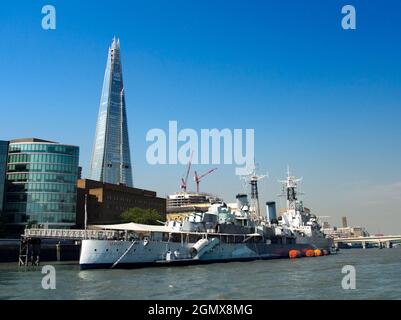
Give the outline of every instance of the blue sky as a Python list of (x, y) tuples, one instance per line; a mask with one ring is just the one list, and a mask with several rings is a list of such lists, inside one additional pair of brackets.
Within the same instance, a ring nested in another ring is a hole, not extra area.
[[(81, 149), (80, 161), (86, 175), (88, 169), (108, 48), (114, 35), (120, 37), (129, 129), (134, 170), (134, 182), (137, 187), (154, 189), (162, 196), (177, 190), (185, 167), (176, 165), (149, 166), (144, 155), (149, 144), (145, 140), (146, 132), (153, 128), (167, 129), (169, 120), (177, 120), (180, 129), (187, 128), (255, 128), (256, 161), (262, 172), (268, 171), (270, 176), (259, 185), (262, 201), (274, 199), (281, 189), (276, 180), (283, 177), (288, 163), (296, 175), (304, 177), (305, 202), (318, 215), (328, 215), (332, 224), (339, 224), (341, 216), (346, 215), (352, 224), (367, 226), (371, 232), (401, 233), (401, 125), (401, 4), (398, 0), (340, 1), (100, 1), (16, 1), (0, 4), (1, 69), (0, 140), (31, 136), (79, 145)], [(243, 188), (231, 165), (221, 165), (218, 170), (203, 181), (201, 189), (222, 195), (229, 202)], [(53, 4), (57, 11), (57, 30), (46, 31), (41, 28), (41, 7), (47, 4)], [(341, 7), (346, 4), (354, 4), (357, 15), (357, 29), (344, 31), (341, 27)], [(206, 170), (211, 166), (197, 166), (198, 171)]]

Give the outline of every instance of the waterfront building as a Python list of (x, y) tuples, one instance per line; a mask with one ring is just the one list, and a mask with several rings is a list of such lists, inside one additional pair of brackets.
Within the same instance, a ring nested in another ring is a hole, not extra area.
[(207, 212), (211, 204), (222, 201), (222, 199), (218, 197), (211, 194), (206, 193), (192, 192), (178, 192), (167, 196), (167, 220), (171, 221), (174, 220), (184, 220), (187, 216), (195, 211), (198, 212)]
[(195, 212), (201, 213), (202, 212), (206, 212), (208, 211), (210, 207), (210, 203), (205, 203), (203, 204), (191, 205), (167, 209), (167, 218), (166, 216), (167, 221), (184, 221), (186, 217), (187, 217)]
[(33, 138), (9, 141), (8, 160), (6, 176), (6, 201), (4, 214), (10, 226), (20, 230), (27, 224), (36, 224), (46, 228), (68, 228), (75, 225), (76, 215), (76, 183), (78, 176), (79, 147)]
[(129, 187), (133, 187), (132, 176), (132, 169), (131, 164), (126, 112), (125, 97), (120, 54), (120, 41), (114, 38), (109, 49), (101, 97), (98, 117), (95, 136), (93, 145), (92, 158), (90, 168), (90, 179), (107, 183), (118, 184), (123, 184)]
[(350, 226), (344, 227), (331, 227), (329, 226), (328, 228), (322, 227), (322, 232), (328, 236), (334, 238), (344, 238), (361, 237), (365, 237), (369, 236), (369, 232), (363, 227), (356, 226), (354, 227)]
[(218, 197), (208, 193), (190, 192), (178, 192), (173, 194), (172, 194), (167, 197), (167, 209), (173, 209), (179, 207), (193, 206), (205, 204), (209, 205), (212, 203), (219, 202), (223, 201)]
[(347, 228), (348, 226), (347, 222), (347, 218), (348, 217), (344, 216), (342, 218), (342, 226), (343, 228)]
[(122, 223), (121, 213), (131, 208), (154, 209), (161, 215), (161, 219), (165, 221), (166, 215), (166, 199), (158, 197), (156, 192), (143, 189), (128, 187), (122, 184), (118, 185), (112, 184), (86, 179), (80, 179), (77, 183), (78, 192), (77, 209), (77, 228), (84, 228), (85, 224), (85, 200), (86, 198), (87, 225), (102, 224), (109, 224)]
[(0, 139), (0, 215), (1, 213), (2, 215), (5, 196), (4, 190), (5, 191), (6, 172), (8, 153), (8, 146), (9, 142), (7, 141), (1, 141)]

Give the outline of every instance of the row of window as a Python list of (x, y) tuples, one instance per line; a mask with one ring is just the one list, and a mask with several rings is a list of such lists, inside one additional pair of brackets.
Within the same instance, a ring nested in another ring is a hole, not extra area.
[(79, 155), (79, 149), (78, 147), (53, 144), (39, 144), (33, 143), (35, 144), (11, 144), (9, 147), (9, 153), (29, 152), (33, 152), (54, 153), (63, 154), (77, 156)]
[(11, 212), (31, 213), (50, 212), (59, 212), (76, 213), (76, 204), (50, 203), (6, 203), (6, 211), (10, 213)]
[(109, 205), (110, 209), (112, 207), (118, 208), (114, 205), (116, 204), (123, 205), (124, 208), (127, 207), (134, 205), (137, 205), (145, 207), (153, 207), (157, 206), (160, 207), (164, 207), (164, 202), (153, 201), (151, 200), (131, 199), (128, 199), (120, 198), (125, 200), (127, 201), (117, 200), (112, 202), (111, 201)]
[(75, 223), (75, 214), (65, 213), (60, 214), (56, 213), (58, 214), (31, 214), (26, 217), (30, 220), (27, 221), (36, 221), (39, 223)]
[(20, 213), (18, 214), (7, 214), (5, 215), (8, 221), (12, 221), (16, 223), (26, 223), (30, 221), (35, 221), (38, 223), (75, 223), (75, 214), (71, 213), (38, 213), (26, 214)]
[[(35, 221), (42, 224), (50, 222), (53, 223), (68, 223), (75, 224), (75, 214), (67, 213), (59, 213), (51, 214), (47, 213), (43, 214), (39, 213), (40, 214), (34, 213), (28, 215), (20, 213), (21, 214), (6, 214), (4, 215), (7, 220), (8, 221), (16, 223), (26, 223), (30, 221)], [(56, 228), (63, 228), (63, 226), (56, 226)]]
[(6, 198), (7, 202), (49, 202), (68, 203), (72, 204), (76, 203), (76, 194), (50, 193), (9, 193)]
[(76, 165), (54, 164), (29, 163), (24, 163), (26, 164), (20, 163), (22, 164), (9, 164), (7, 168), (8, 173), (9, 172), (52, 172), (72, 174), (78, 174), (78, 168)]
[(76, 183), (71, 184), (49, 183), (43, 183), (33, 183), (7, 184), (7, 192), (47, 192), (68, 193), (76, 193)]
[(17, 174), (8, 174), (7, 176), (7, 180), (11, 182), (46, 182), (67, 183), (75, 183), (77, 180), (77, 176), (75, 175), (56, 174), (40, 173), (19, 173)]
[(70, 156), (53, 154), (14, 154), (9, 156), (8, 163), (12, 164), (13, 163), (44, 163), (61, 164), (65, 164), (74, 165), (78, 166), (78, 157), (74, 156)]

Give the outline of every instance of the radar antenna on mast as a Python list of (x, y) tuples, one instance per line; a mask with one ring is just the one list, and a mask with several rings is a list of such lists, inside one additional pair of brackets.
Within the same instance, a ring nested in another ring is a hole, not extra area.
[(240, 179), (244, 181), (246, 184), (250, 184), (251, 186), (251, 207), (253, 208), (254, 214), (257, 218), (261, 220), (262, 219), (260, 209), (259, 199), (258, 192), (258, 181), (266, 177), (268, 177), (268, 174), (262, 175), (257, 175), (256, 170), (256, 165), (254, 164), (252, 170), (247, 174), (241, 176)]
[(287, 179), (285, 180), (278, 180), (282, 185), (282, 192), (283, 193), (278, 196), (284, 197), (285, 196), (286, 197), (287, 205), (287, 210), (295, 210), (296, 208), (296, 203), (298, 199), (297, 196), (298, 194), (302, 194), (304, 193), (297, 192), (298, 184), (298, 182), (301, 182), (303, 178), (295, 178), (297, 177), (291, 175), (290, 170), (288, 165), (287, 167)]

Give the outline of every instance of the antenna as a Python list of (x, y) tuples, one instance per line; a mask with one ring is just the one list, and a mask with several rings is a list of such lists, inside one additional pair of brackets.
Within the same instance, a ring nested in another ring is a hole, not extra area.
[(302, 193), (297, 192), (298, 184), (298, 182), (302, 181), (303, 178), (295, 178), (297, 177), (291, 175), (290, 170), (288, 165), (287, 168), (287, 176), (286, 180), (278, 180), (282, 185), (282, 194), (278, 196), (285, 196), (287, 201), (287, 210), (289, 210), (296, 209), (297, 195)]
[(249, 183), (251, 186), (251, 207), (253, 207), (255, 216), (259, 219), (261, 219), (260, 207), (259, 203), (258, 188), (258, 181), (265, 178), (266, 177), (268, 177), (268, 174), (262, 175), (258, 175), (256, 172), (256, 165), (254, 164), (252, 169), (248, 174), (244, 175), (242, 175), (240, 179), (242, 179), (247, 184)]

